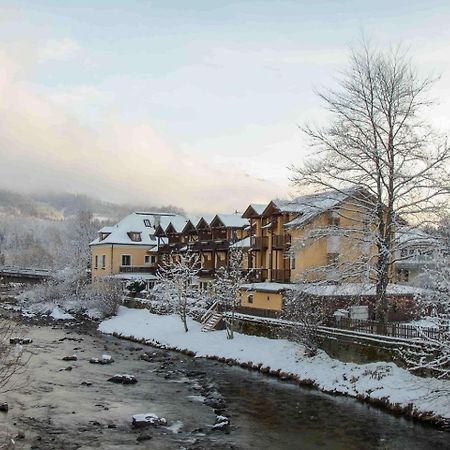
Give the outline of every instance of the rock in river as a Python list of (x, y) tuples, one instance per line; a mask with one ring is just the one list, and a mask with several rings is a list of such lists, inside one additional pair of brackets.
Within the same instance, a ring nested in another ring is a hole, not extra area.
[(167, 424), (167, 420), (165, 418), (161, 418), (156, 415), (152, 413), (148, 413), (144, 414), (137, 414), (132, 416), (132, 425), (136, 427), (142, 427), (149, 426), (158, 427), (162, 425), (166, 425)]
[(115, 375), (106, 381), (121, 384), (133, 384), (137, 383), (137, 379), (134, 376), (126, 374), (115, 374)]

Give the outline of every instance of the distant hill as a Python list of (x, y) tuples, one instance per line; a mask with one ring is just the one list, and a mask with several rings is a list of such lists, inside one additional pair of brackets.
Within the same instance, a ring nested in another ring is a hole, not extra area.
[(173, 212), (183, 214), (184, 210), (170, 205), (159, 207), (148, 205), (120, 205), (103, 201), (96, 198), (85, 195), (65, 193), (45, 193), (27, 195), (0, 189), (0, 216), (29, 217), (58, 221), (67, 219), (74, 216), (81, 211), (90, 211), (98, 218), (103, 221), (114, 222), (134, 211), (158, 211)]

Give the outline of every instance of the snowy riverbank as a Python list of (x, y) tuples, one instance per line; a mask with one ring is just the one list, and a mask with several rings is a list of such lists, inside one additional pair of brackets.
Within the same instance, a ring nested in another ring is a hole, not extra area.
[(450, 381), (442, 381), (430, 378), (422, 378), (415, 376), (391, 363), (382, 362), (367, 364), (345, 363), (332, 359), (323, 352), (312, 358), (304, 358), (298, 345), (285, 340), (275, 340), (261, 337), (236, 334), (234, 340), (227, 340), (225, 331), (205, 333), (200, 331), (200, 324), (192, 320), (189, 321), (190, 332), (184, 333), (179, 317), (173, 315), (163, 316), (151, 314), (146, 310), (139, 310), (120, 307), (118, 315), (101, 323), (99, 329), (104, 333), (142, 340), (173, 349), (191, 351), (198, 357), (227, 359), (234, 363), (250, 367), (259, 366), (262, 372), (279, 372), (280, 376), (298, 381), (303, 384), (310, 384), (325, 392), (347, 395), (382, 405), (405, 414), (439, 423), (450, 423)]

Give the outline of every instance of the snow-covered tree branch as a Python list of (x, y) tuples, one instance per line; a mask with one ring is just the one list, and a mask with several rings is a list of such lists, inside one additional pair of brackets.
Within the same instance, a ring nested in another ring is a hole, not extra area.
[(199, 300), (198, 274), (200, 270), (200, 260), (198, 254), (187, 252), (174, 255), (172, 253), (161, 266), (158, 272), (158, 286), (157, 291), (162, 299), (170, 306), (170, 310), (178, 314), (183, 324), (185, 332), (188, 332), (187, 318), (191, 309)]
[(242, 286), (248, 281), (248, 274), (244, 273), (242, 266), (244, 257), (242, 248), (231, 247), (228, 253), (228, 263), (226, 267), (222, 267), (217, 271), (213, 289), (216, 297), (226, 311), (230, 312), (232, 316), (225, 320), (227, 332), (227, 339), (234, 339), (235, 321), (235, 314), (236, 308), (239, 304), (240, 300), (239, 295), (242, 290)]
[(351, 208), (345, 213), (351, 217), (358, 232), (352, 234), (353, 245), (360, 244), (366, 248), (355, 262), (358, 273), (366, 265), (366, 272), (372, 281), (376, 283), (377, 319), (386, 322), (388, 305), (386, 289), (393, 272), (393, 260), (397, 247), (396, 232), (399, 226), (419, 227), (434, 221), (438, 218), (440, 211), (449, 204), (450, 182), (450, 148), (446, 138), (435, 132), (424, 119), (426, 110), (432, 103), (426, 94), (434, 81), (430, 78), (421, 78), (411, 63), (407, 54), (400, 49), (381, 51), (363, 42), (360, 48), (352, 53), (348, 69), (341, 77), (338, 89), (318, 94), (331, 114), (331, 124), (321, 127), (305, 126), (304, 131), (310, 139), (314, 153), (300, 166), (291, 168), (291, 180), (298, 189), (330, 190), (331, 195), (350, 193), (356, 207), (362, 211), (359, 215), (352, 214)]

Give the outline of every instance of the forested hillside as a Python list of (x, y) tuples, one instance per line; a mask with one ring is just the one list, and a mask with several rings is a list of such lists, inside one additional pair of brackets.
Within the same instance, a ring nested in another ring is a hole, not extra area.
[(87, 250), (88, 243), (96, 237), (97, 230), (104, 225), (115, 223), (123, 217), (133, 211), (165, 211), (183, 213), (180, 209), (173, 206), (159, 207), (148, 205), (119, 205), (102, 201), (98, 199), (84, 195), (61, 193), (38, 194), (26, 195), (0, 189), (0, 265), (17, 265), (27, 267), (36, 267), (61, 268), (67, 266), (74, 255)]

